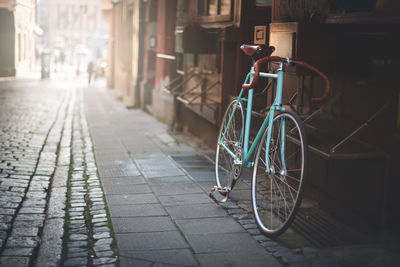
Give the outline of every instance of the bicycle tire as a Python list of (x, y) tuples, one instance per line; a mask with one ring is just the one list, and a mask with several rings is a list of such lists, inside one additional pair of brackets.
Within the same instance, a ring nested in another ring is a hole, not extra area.
[[(235, 115), (234, 114), (224, 137), (224, 144), (233, 152), (241, 158), (244, 132), (244, 115), (242, 102), (235, 98), (229, 105), (223, 117), (217, 141), (215, 165), (216, 181), (218, 187), (227, 188), (230, 192), (241, 173), (242, 166), (234, 163), (232, 156), (220, 145), (220, 141), (228, 124), (233, 111), (236, 105)], [(223, 195), (226, 195), (226, 193), (219, 192)]]
[[(265, 155), (266, 151), (267, 133), (268, 127), (265, 131), (260, 141), (257, 151), (254, 165), (252, 181), (252, 189), (251, 193), (253, 213), (256, 223), (260, 231), (265, 235), (269, 237), (275, 237), (285, 232), (293, 221), (299, 208), (304, 192), (304, 183), (307, 177), (308, 165), (307, 139), (305, 133), (304, 127), (298, 115), (292, 111), (288, 110), (278, 113), (273, 120), (270, 147), (268, 155), (270, 160), (270, 173), (267, 172), (266, 159)], [(282, 147), (285, 160), (282, 160)], [(286, 131), (282, 135), (282, 129)], [(284, 146), (281, 145), (284, 139)], [(283, 122), (285, 127), (282, 127)]]

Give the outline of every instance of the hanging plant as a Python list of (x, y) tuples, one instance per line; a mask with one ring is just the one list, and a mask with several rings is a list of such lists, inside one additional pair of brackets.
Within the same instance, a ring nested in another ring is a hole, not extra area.
[(281, 0), (279, 10), (281, 18), (283, 22), (293, 22), (308, 23), (315, 22), (322, 23), (325, 19), (329, 11), (329, 0)]

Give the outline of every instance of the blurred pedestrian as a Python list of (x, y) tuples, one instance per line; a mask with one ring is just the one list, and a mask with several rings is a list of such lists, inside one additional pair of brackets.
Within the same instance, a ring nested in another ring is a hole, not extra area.
[(88, 77), (88, 83), (90, 86), (92, 77), (95, 67), (95, 65), (93, 60), (90, 60), (87, 67)]
[(63, 71), (64, 69), (64, 64), (66, 56), (64, 52), (65, 51), (61, 51), (59, 60), (60, 62), (60, 70)]
[(55, 74), (57, 72), (57, 68), (59, 61), (59, 56), (58, 51), (55, 51), (54, 54), (54, 70)]

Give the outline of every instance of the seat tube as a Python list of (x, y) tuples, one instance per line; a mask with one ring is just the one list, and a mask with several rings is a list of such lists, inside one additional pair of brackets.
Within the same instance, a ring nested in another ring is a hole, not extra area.
[[(275, 105), (278, 109), (279, 110), (283, 110), (282, 107), (282, 100), (283, 88), (284, 70), (284, 66), (282, 62), (278, 72), (277, 93)], [(286, 125), (286, 121), (285, 117), (282, 117), (281, 126), (280, 124), (281, 130), (280, 128), (281, 134), (281, 156), (282, 166), (285, 171), (287, 170), (286, 166), (285, 157), (285, 139)]]
[(284, 73), (283, 66), (282, 64), (280, 68), (278, 71), (277, 85), (276, 96), (274, 103), (275, 106), (280, 107), (282, 106), (282, 99), (283, 89), (283, 85)]
[[(265, 159), (267, 172), (270, 173), (271, 169), (269, 157), (270, 146), (272, 131), (272, 129), (274, 121), (274, 116), (275, 110), (282, 110), (282, 101), (283, 83), (284, 75), (283, 64), (282, 62), (278, 72), (277, 84), (276, 97), (274, 103), (270, 110), (271, 117), (270, 115), (267, 133), (266, 148)], [(283, 161), (284, 155), (285, 154), (281, 154), (281, 157)], [(284, 130), (285, 126), (284, 128), (280, 130)], [(284, 149), (284, 145), (283, 143), (283, 147)]]
[(248, 94), (248, 100), (247, 104), (246, 115), (245, 130), (243, 154), (243, 158), (246, 158), (248, 150), (249, 141), (250, 135), (251, 115), (252, 111), (253, 91), (253, 89), (249, 89)]
[(270, 110), (270, 115), (268, 119), (269, 121), (268, 123), (266, 144), (265, 157), (266, 169), (267, 173), (271, 173), (270, 161), (269, 158), (270, 144), (271, 140), (272, 128), (275, 110), (275, 106), (272, 106)]

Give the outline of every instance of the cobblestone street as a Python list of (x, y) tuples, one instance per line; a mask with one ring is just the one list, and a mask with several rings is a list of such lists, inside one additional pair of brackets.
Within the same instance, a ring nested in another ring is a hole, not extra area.
[(64, 266), (113, 264), (117, 261), (110, 225), (105, 207), (104, 198), (97, 173), (90, 137), (82, 106), (82, 93), (68, 81), (44, 82), (29, 80), (0, 81), (0, 244), (1, 266), (54, 266), (62, 262)]

